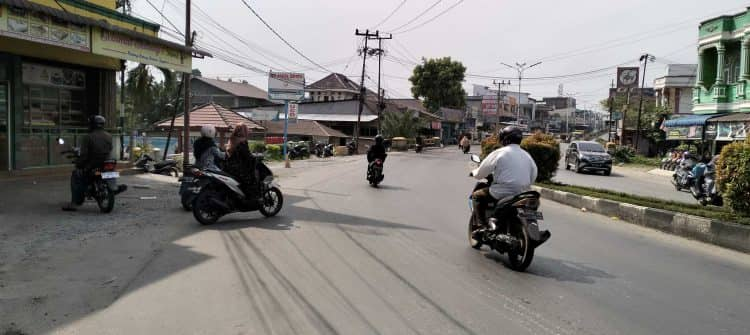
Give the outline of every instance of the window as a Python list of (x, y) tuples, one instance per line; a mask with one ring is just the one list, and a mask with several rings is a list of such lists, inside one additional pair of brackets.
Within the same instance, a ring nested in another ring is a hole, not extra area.
[(580, 151), (585, 152), (605, 152), (604, 148), (601, 144), (597, 143), (580, 143), (579, 145)]

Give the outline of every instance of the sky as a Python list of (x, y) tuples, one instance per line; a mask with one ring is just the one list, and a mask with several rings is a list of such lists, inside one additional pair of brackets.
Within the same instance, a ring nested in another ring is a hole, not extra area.
[[(542, 63), (525, 71), (521, 89), (536, 98), (558, 95), (559, 85), (563, 84), (563, 93), (577, 98), (578, 108), (601, 109), (598, 102), (606, 98), (617, 66), (637, 66), (640, 54), (649, 53), (656, 59), (647, 65), (646, 86), (651, 86), (655, 78), (663, 75), (666, 63), (695, 64), (699, 22), (716, 16), (741, 12), (750, 2), (735, 0), (698, 1), (694, 0), (633, 0), (623, 1), (601, 0), (389, 0), (371, 1), (349, 0), (243, 0), (201, 0), (192, 0), (192, 30), (197, 31), (196, 46), (217, 52), (216, 58), (194, 59), (193, 65), (207, 77), (246, 81), (267, 90), (267, 70), (305, 72), (307, 84), (334, 72), (343, 73), (359, 83), (363, 61), (357, 51), (363, 44), (362, 37), (355, 36), (355, 30), (376, 30), (393, 33), (393, 40), (383, 40), (382, 84), (388, 97), (411, 97), (409, 78), (414, 65), (424, 58), (450, 57), (468, 67), (464, 87), (469, 94), (473, 84), (491, 86), (493, 79), (481, 76), (503, 77), (512, 82), (511, 92), (518, 89), (517, 72), (501, 64)], [(185, 2), (176, 0), (134, 0), (133, 14), (162, 25), (162, 38), (184, 42), (180, 35), (185, 28)], [(377, 81), (378, 58), (367, 58), (365, 85), (374, 89)], [(278, 37), (249, 9), (247, 4), (284, 39), (308, 59), (303, 58)], [(533, 78), (576, 74), (598, 70), (594, 74), (551, 79)], [(371, 47), (378, 41), (369, 41)]]

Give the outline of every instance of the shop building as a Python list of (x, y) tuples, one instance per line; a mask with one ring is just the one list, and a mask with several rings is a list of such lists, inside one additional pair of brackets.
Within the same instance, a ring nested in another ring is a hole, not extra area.
[(0, 0), (0, 172), (66, 165), (71, 163), (59, 153), (78, 145), (87, 130), (87, 119), (94, 114), (103, 115), (107, 120), (106, 127), (116, 138), (114, 157), (119, 156), (120, 146), (118, 134), (127, 134), (128, 130), (119, 126), (124, 112), (116, 103), (116, 78), (127, 60), (185, 72), (190, 72), (192, 55), (207, 55), (158, 38), (159, 25), (117, 12), (115, 0), (82, 1), (69, 0)]

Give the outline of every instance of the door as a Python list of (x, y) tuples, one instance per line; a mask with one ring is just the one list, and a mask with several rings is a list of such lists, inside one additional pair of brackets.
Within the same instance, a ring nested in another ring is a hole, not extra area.
[(0, 171), (8, 171), (11, 166), (10, 161), (11, 163), (10, 126), (10, 84), (6, 81), (0, 81)]

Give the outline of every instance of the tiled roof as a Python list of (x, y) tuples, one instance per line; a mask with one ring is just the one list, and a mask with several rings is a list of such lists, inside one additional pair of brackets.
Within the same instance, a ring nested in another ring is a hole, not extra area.
[(435, 119), (441, 119), (441, 117), (432, 113), (430, 113), (420, 100), (416, 99), (388, 99), (387, 102), (392, 103), (399, 107), (417, 111), (422, 115)]
[[(303, 120), (299, 119), (294, 122), (290, 122), (288, 125), (288, 134), (293, 135), (300, 135), (322, 137), (340, 137), (345, 138), (349, 136), (337, 130), (328, 127), (319, 123), (319, 122), (312, 120)], [(267, 129), (267, 134), (282, 134), (284, 129), (284, 121), (269, 121), (264, 123)]]
[[(214, 103), (209, 103), (204, 105), (195, 107), (190, 113), (190, 119), (191, 129), (199, 129), (203, 125), (209, 124), (214, 126), (219, 131), (228, 131), (230, 127), (239, 124), (246, 124), (251, 131), (257, 132), (261, 132), (265, 129), (251, 120), (233, 111)], [(174, 122), (175, 128), (182, 128), (184, 120), (183, 115), (179, 115)], [(166, 120), (157, 124), (156, 127), (161, 128), (168, 128), (172, 120)]]
[(350, 91), (359, 92), (359, 85), (344, 75), (337, 73), (333, 73), (307, 86), (308, 89), (329, 90), (346, 90)]
[(205, 77), (192, 77), (193, 80), (197, 80), (208, 84), (237, 97), (245, 97), (266, 100), (268, 100), (268, 93), (261, 89), (250, 84), (239, 82), (233, 82), (207, 78)]

